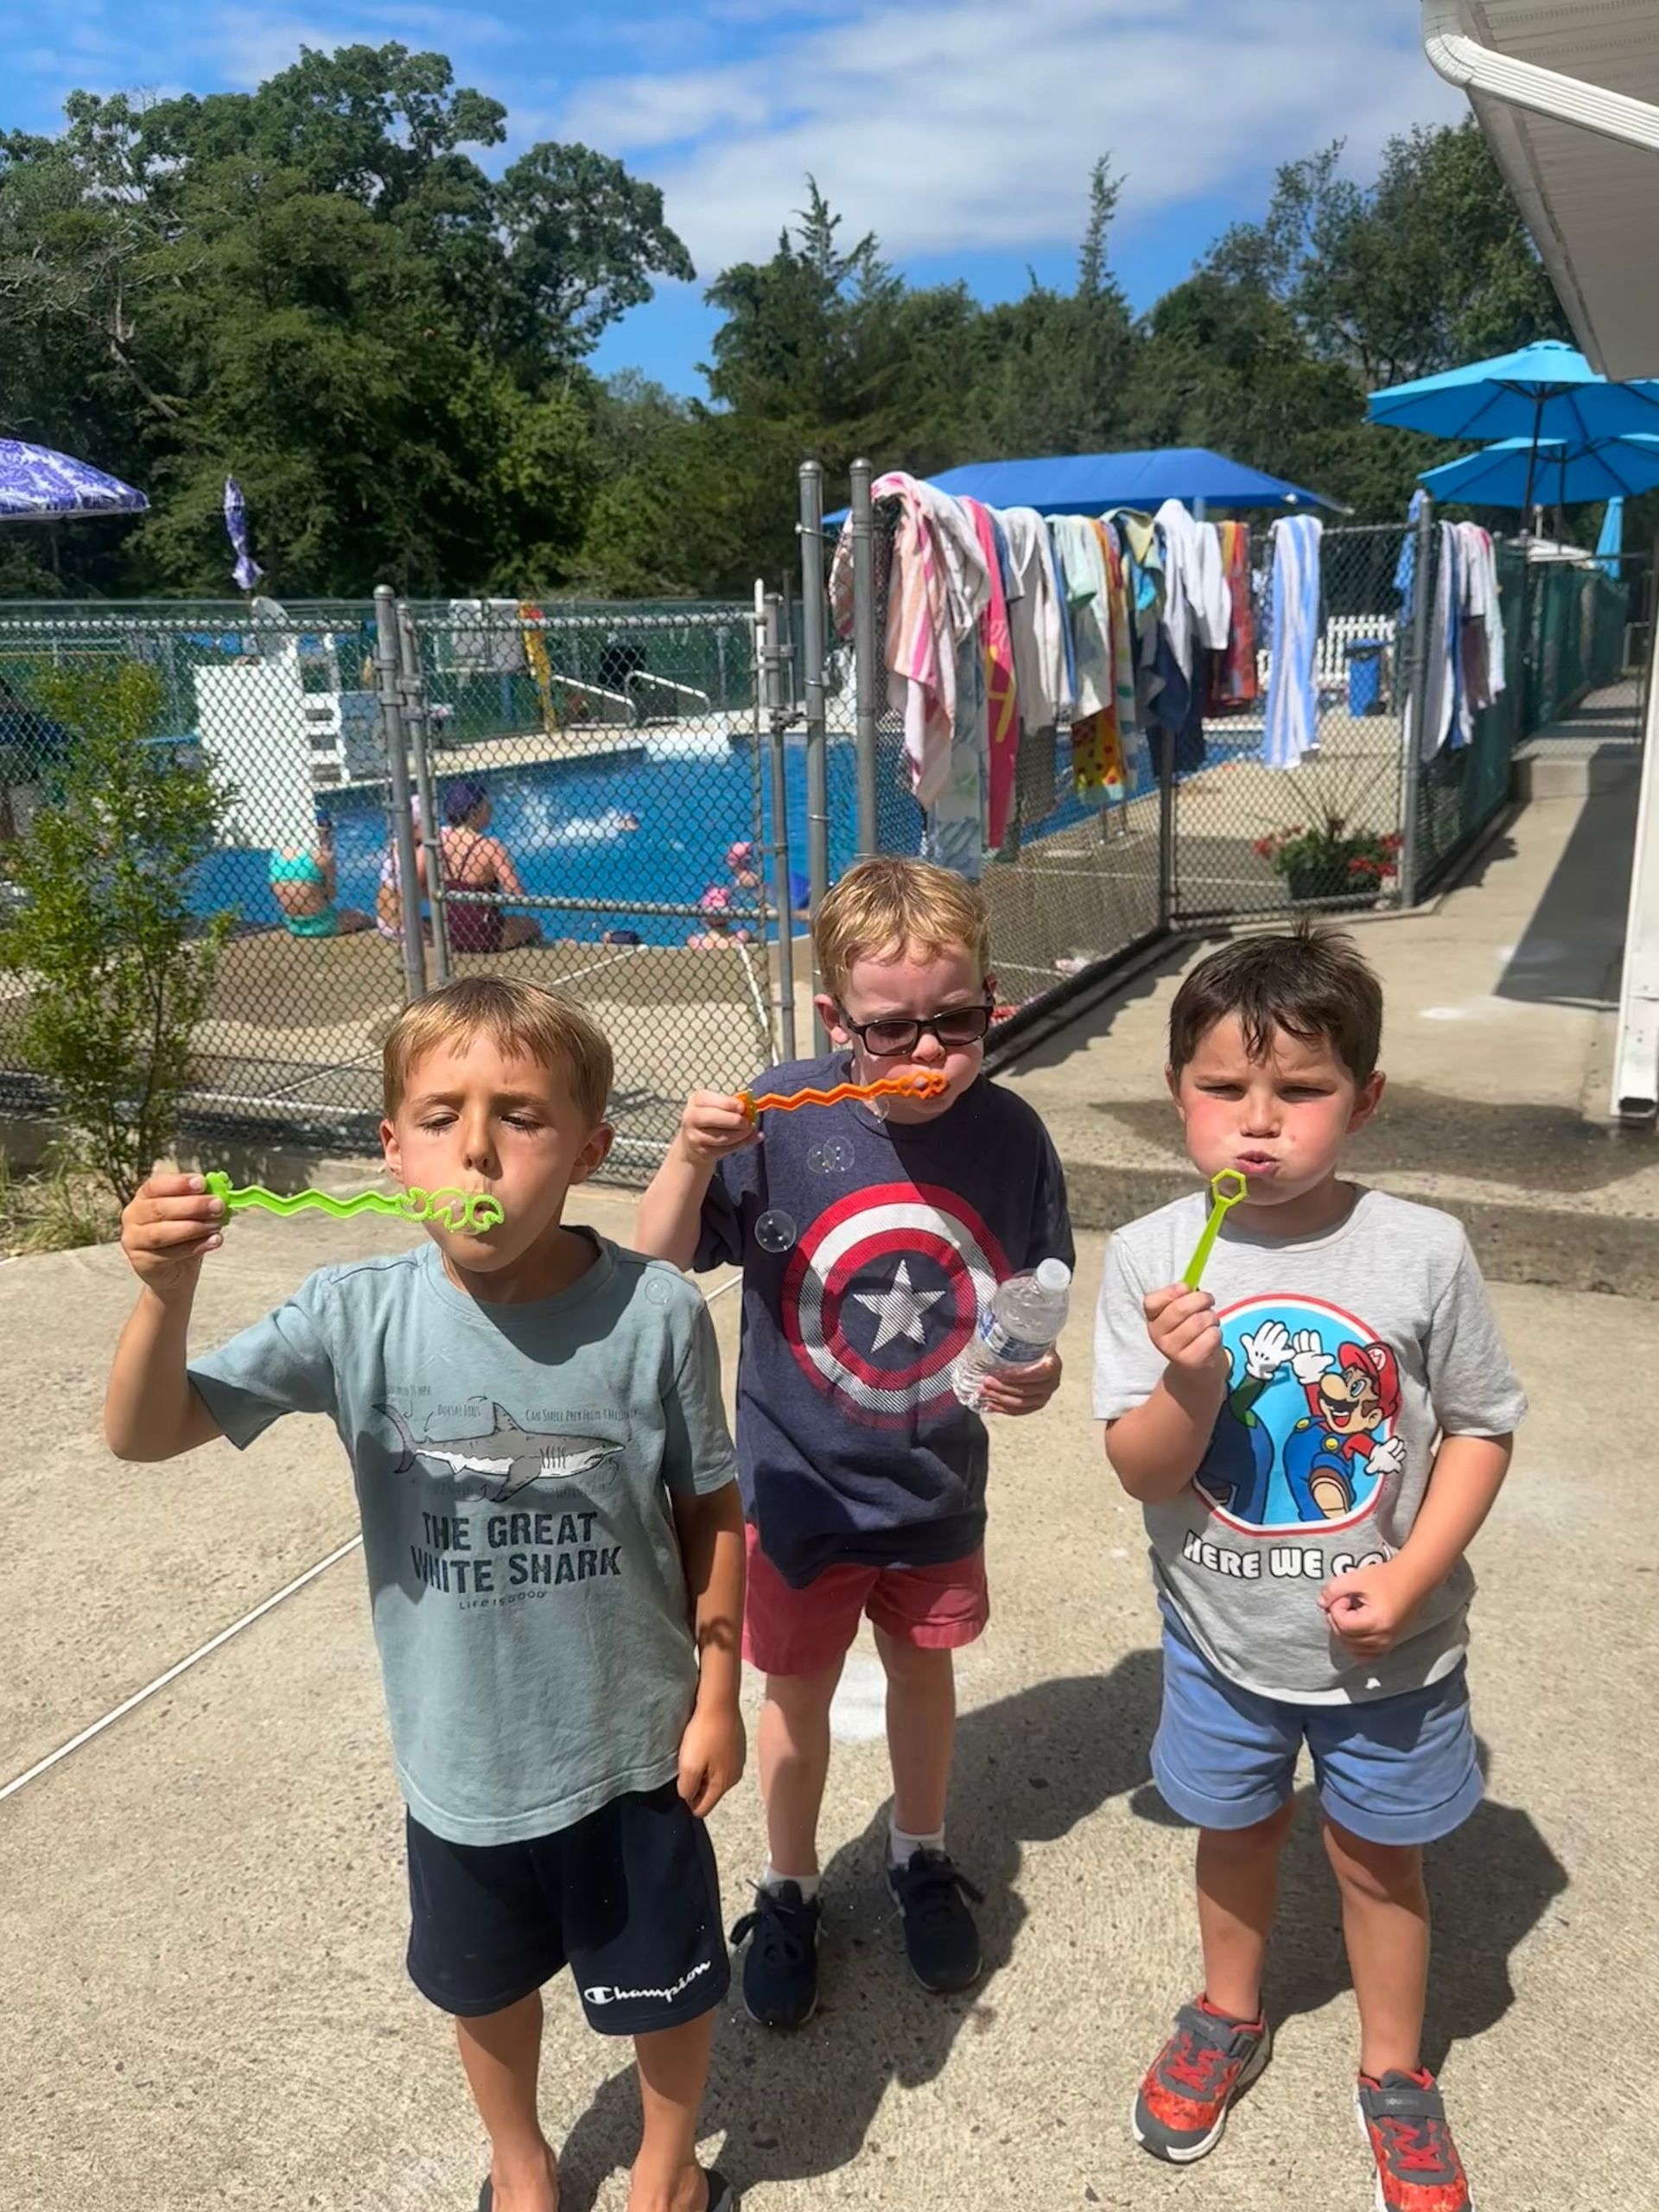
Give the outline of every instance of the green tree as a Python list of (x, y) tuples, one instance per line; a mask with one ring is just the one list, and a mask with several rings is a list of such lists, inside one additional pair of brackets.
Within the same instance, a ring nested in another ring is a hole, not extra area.
[(1109, 265), (1109, 234), (1122, 188), (1103, 156), (1091, 171), (1089, 218), (1080, 251), (1077, 284), (1070, 295), (1040, 284), (1033, 277), (1024, 298), (987, 312), (977, 346), (982, 365), (971, 389), (966, 411), (979, 435), (979, 457), (991, 458), (1100, 451), (1119, 443), (1128, 418), (1128, 383), (1139, 341), (1129, 305)]
[[(224, 592), (228, 560), (219, 516), (223, 476), (235, 473), (247, 493), (259, 556), (276, 591), (359, 594), (382, 579), (414, 592), (476, 590), (528, 563), (543, 585), (556, 585), (575, 562), (591, 487), (594, 386), (582, 364), (601, 333), (662, 276), (693, 273), (655, 189), (584, 147), (534, 146), (496, 181), (474, 158), (505, 135), (501, 105), (454, 84), (448, 60), (394, 44), (310, 53), (251, 92), (143, 103), (75, 93), (60, 138), (0, 140), (0, 306), (20, 305), (0, 326), (7, 427), (86, 454), (145, 486), (156, 512), (85, 578), (97, 587)], [(43, 565), (11, 560), (9, 575), (26, 587), (51, 588)]]
[(24, 837), (7, 849), (9, 871), (22, 903), (0, 935), (0, 961), (29, 980), (24, 1048), (54, 1093), (85, 1160), (124, 1205), (172, 1141), (197, 1025), (210, 996), (217, 954), (232, 922), (226, 914), (200, 924), (190, 904), (191, 874), (217, 842), (227, 796), (207, 769), (183, 766), (166, 748), (151, 744), (162, 720), (163, 690), (155, 671), (130, 663), (45, 676), (37, 685), (41, 705), (68, 736), (54, 797), (37, 810)]

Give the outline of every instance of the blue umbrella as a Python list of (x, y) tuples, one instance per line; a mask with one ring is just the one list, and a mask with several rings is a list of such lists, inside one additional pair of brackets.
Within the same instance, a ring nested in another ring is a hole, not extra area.
[(1659, 381), (1611, 384), (1592, 368), (1580, 353), (1560, 341), (1540, 341), (1522, 350), (1372, 393), (1368, 404), (1372, 422), (1446, 437), (1471, 440), (1563, 438), (1580, 442), (1644, 431), (1659, 432)]
[(1535, 502), (1562, 506), (1642, 493), (1659, 486), (1659, 435), (1606, 437), (1586, 441), (1512, 439), (1421, 474), (1420, 480), (1439, 500), (1459, 500), (1470, 505), (1528, 508)]
[[(1595, 439), (1659, 430), (1659, 382), (1610, 383), (1592, 368), (1581, 353), (1559, 340), (1542, 340), (1515, 352), (1372, 393), (1368, 404), (1372, 422), (1459, 439), (1525, 439), (1534, 449), (1547, 437), (1586, 443)], [(1531, 509), (1535, 501), (1532, 472), (1527, 472), (1521, 497), (1494, 502)]]
[(1611, 573), (1617, 574), (1620, 566), (1622, 556), (1624, 499), (1623, 494), (1609, 499), (1596, 549), (1597, 560)]
[(10, 439), (0, 439), (0, 520), (53, 520), (59, 518), (146, 512), (149, 504), (144, 494), (99, 469), (54, 450)]

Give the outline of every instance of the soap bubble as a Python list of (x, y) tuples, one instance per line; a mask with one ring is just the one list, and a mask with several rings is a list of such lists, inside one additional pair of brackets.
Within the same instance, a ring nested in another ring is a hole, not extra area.
[(831, 1172), (844, 1172), (850, 1168), (853, 1160), (852, 1147), (844, 1139), (836, 1139), (824, 1147), (826, 1167)]
[(661, 1277), (653, 1274), (647, 1277), (645, 1287), (645, 1295), (648, 1301), (660, 1306), (669, 1304), (671, 1294), (667, 1282)]
[(756, 1222), (754, 1230), (755, 1240), (763, 1250), (777, 1254), (789, 1250), (797, 1242), (797, 1226), (791, 1217), (779, 1210), (770, 1210), (761, 1215)]
[(827, 1149), (821, 1146), (811, 1148), (807, 1158), (807, 1165), (811, 1171), (817, 1173), (826, 1172), (830, 1165)]

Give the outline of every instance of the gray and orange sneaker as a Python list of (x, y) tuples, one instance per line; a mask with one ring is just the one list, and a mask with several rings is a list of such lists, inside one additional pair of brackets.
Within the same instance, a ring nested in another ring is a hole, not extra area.
[(1388, 2071), (1378, 2080), (1361, 2074), (1357, 2090), (1357, 2109), (1361, 2132), (1375, 2161), (1376, 2212), (1472, 2212), (1471, 2200), (1461, 2162), (1446, 2119), (1442, 2097), (1432, 2073)]
[(1136, 2141), (1154, 2157), (1175, 2164), (1191, 2163), (1205, 2156), (1220, 2139), (1231, 2102), (1259, 2075), (1268, 2060), (1271, 2038), (1264, 2017), (1246, 2024), (1220, 2013), (1202, 1997), (1180, 2009), (1173, 2031), (1141, 2084), (1131, 2121)]

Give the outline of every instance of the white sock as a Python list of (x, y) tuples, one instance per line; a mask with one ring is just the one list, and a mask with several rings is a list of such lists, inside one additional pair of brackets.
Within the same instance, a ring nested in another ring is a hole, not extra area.
[(942, 1853), (944, 1848), (944, 1830), (943, 1827), (931, 1834), (914, 1834), (900, 1830), (890, 1819), (888, 1848), (888, 1863), (890, 1866), (901, 1868), (907, 1866), (916, 1851), (922, 1850)]
[(818, 1873), (792, 1875), (781, 1873), (768, 1861), (759, 1885), (761, 1889), (777, 1894), (786, 1882), (793, 1882), (800, 1891), (803, 1902), (810, 1902), (816, 1897), (821, 1886), (822, 1876)]

